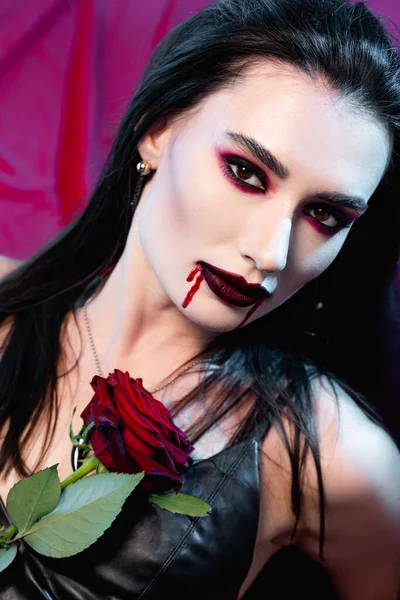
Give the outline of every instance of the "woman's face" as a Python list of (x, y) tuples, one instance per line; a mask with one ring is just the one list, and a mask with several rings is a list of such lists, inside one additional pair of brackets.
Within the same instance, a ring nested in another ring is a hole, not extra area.
[[(293, 67), (265, 61), (245, 74), (227, 89), (211, 95), (193, 112), (177, 119), (163, 130), (146, 136), (138, 145), (142, 158), (149, 160), (156, 171), (144, 190), (135, 219), (141, 246), (159, 287), (169, 300), (193, 322), (212, 332), (226, 332), (261, 317), (283, 303), (308, 282), (323, 272), (337, 256), (354, 222), (362, 215), (385, 170), (390, 150), (388, 135), (378, 122), (354, 108), (321, 80), (313, 80)], [(241, 277), (249, 284), (263, 284), (247, 287)]]

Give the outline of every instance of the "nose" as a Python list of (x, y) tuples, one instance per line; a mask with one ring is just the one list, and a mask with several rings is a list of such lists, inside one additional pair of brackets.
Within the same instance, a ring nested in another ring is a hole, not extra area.
[(289, 217), (285, 217), (277, 223), (273, 227), (263, 228), (258, 225), (257, 230), (253, 227), (251, 232), (248, 231), (242, 243), (240, 248), (242, 255), (252, 259), (258, 270), (267, 273), (275, 273), (283, 270), (286, 266), (288, 255), (292, 222)]

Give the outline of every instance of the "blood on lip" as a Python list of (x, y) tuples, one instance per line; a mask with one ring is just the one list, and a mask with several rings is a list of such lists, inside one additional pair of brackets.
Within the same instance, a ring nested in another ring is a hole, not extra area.
[(245, 324), (249, 319), (255, 312), (264, 301), (264, 299), (260, 300), (256, 303), (256, 304), (252, 306), (248, 312), (245, 317), (232, 331), (237, 331), (235, 330), (239, 329), (245, 325)]
[[(185, 308), (188, 306), (199, 289), (204, 277), (201, 271), (201, 268), (198, 264), (189, 274), (186, 281), (191, 282), (197, 277), (194, 283), (190, 289), (182, 303), (182, 307)], [(240, 328), (244, 326), (245, 324), (261, 305), (265, 299), (261, 299), (252, 306), (249, 310), (244, 318), (232, 331), (235, 331)]]
[(196, 275), (198, 275), (193, 285), (190, 289), (182, 303), (182, 307), (185, 308), (188, 306), (199, 289), (202, 282), (204, 278), (199, 266), (196, 266), (189, 274), (186, 281), (191, 282), (193, 281)]
[(199, 265), (197, 265), (189, 274), (187, 278), (186, 277), (186, 281), (190, 282), (193, 281), (194, 278), (196, 274), (200, 272), (201, 270)]
[[(199, 289), (202, 282), (205, 278), (203, 270), (207, 269), (206, 264), (199, 264), (194, 267), (185, 280), (192, 283), (195, 280), (182, 303), (182, 307), (185, 308), (190, 304), (194, 296)], [(235, 290), (245, 298), (249, 298), (250, 302), (252, 296), (246, 293), (247, 291), (241, 289), (242, 279), (245, 283), (245, 279), (240, 276), (236, 276), (236, 279), (239, 279), (238, 285), (232, 285), (230, 281), (226, 282), (233, 290)], [(255, 305), (250, 310), (248, 314), (243, 321), (239, 324), (237, 328), (242, 326), (266, 298), (262, 298), (258, 300), (255, 300)], [(262, 287), (261, 286), (251, 285), (252, 288)], [(208, 270), (212, 275), (214, 270)], [(220, 277), (217, 274), (213, 276)], [(236, 304), (236, 306), (241, 306), (240, 304)], [(228, 275), (231, 275), (227, 272)]]

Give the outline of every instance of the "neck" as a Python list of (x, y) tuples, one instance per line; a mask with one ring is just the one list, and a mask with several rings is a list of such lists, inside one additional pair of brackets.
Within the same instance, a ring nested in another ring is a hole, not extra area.
[[(148, 263), (133, 225), (124, 253), (100, 291), (88, 305), (88, 315), (94, 343), (104, 375), (117, 368), (129, 371), (132, 377), (141, 377), (147, 389), (155, 388), (176, 370), (202, 352), (212, 336), (186, 318), (165, 293)], [(91, 351), (87, 342), (85, 346)]]

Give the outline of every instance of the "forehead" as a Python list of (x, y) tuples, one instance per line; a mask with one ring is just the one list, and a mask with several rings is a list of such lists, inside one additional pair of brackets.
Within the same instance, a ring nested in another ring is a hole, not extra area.
[(277, 156), (295, 177), (308, 178), (313, 175), (313, 185), (330, 186), (337, 190), (369, 198), (378, 184), (385, 170), (390, 152), (390, 142), (388, 133), (378, 120), (359, 107), (355, 107), (327, 84), (322, 78), (312, 78), (290, 65), (263, 61), (258, 65), (243, 71), (230, 86), (209, 96), (186, 123), (195, 139), (212, 140), (218, 144), (222, 141), (227, 130), (251, 136)]

